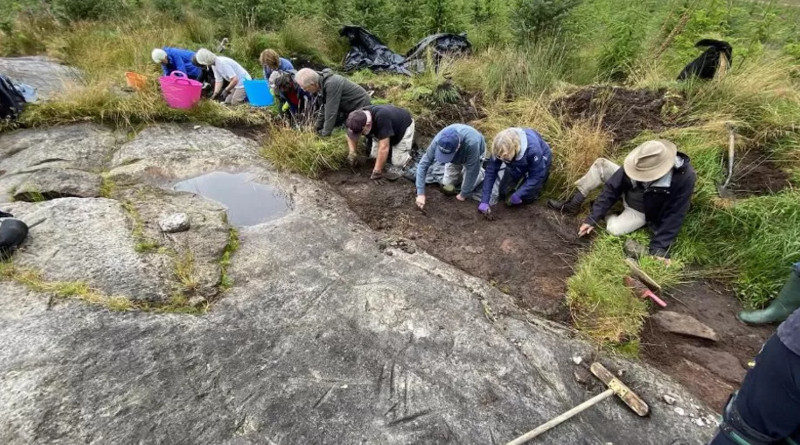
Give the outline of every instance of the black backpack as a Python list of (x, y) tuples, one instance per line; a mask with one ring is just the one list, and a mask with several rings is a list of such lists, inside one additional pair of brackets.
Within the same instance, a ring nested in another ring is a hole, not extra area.
[(26, 102), (24, 98), (17, 90), (9, 78), (1, 74), (0, 75), (0, 119), (16, 119), (22, 111)]
[(13, 218), (7, 218), (0, 220), (0, 260), (7, 260), (22, 243), (27, 237), (29, 228), (23, 221)]

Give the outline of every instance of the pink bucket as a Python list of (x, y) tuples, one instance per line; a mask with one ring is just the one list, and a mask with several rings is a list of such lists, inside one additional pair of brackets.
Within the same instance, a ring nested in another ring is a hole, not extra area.
[(188, 109), (194, 106), (200, 100), (202, 89), (202, 83), (188, 78), (183, 72), (178, 71), (174, 71), (168, 76), (163, 76), (158, 79), (160, 83), (163, 96), (169, 106), (173, 108), (182, 109)]

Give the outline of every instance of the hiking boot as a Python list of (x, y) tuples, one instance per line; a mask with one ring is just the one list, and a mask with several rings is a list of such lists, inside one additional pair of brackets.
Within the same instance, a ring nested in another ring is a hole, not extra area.
[(581, 206), (585, 199), (585, 196), (580, 191), (576, 191), (568, 200), (560, 201), (562, 200), (549, 200), (547, 205), (551, 208), (567, 215), (576, 215), (581, 211)]
[(800, 307), (800, 275), (793, 269), (792, 273), (779, 294), (765, 309), (753, 311), (743, 311), (738, 314), (738, 318), (745, 323), (756, 325), (782, 322), (793, 312)]

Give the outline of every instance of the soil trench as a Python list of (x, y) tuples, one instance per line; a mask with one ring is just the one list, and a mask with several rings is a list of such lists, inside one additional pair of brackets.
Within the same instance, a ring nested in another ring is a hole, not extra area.
[(490, 222), (477, 212), (477, 201), (458, 202), (454, 197), (445, 196), (437, 186), (428, 186), (426, 193), (427, 201), (425, 214), (415, 207), (415, 191), (413, 183), (405, 179), (377, 186), (368, 179), (369, 168), (357, 172), (343, 170), (330, 173), (324, 177), (347, 201), (350, 208), (373, 229), (394, 236), (408, 239), (427, 252), (471, 274), (485, 279), (502, 291), (515, 297), (523, 307), (546, 315), (552, 319), (564, 322), (569, 320), (568, 310), (564, 305), (565, 281), (572, 273), (572, 265), (582, 244), (575, 240), (573, 220), (566, 221), (560, 216), (537, 205), (509, 208), (498, 204), (493, 210), (497, 220)]

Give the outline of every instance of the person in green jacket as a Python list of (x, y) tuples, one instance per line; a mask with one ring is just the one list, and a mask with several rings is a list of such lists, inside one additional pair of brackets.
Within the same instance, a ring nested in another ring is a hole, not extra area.
[(297, 72), (295, 79), (302, 89), (309, 93), (319, 95), (322, 106), (316, 125), (317, 132), (322, 136), (329, 136), (337, 126), (342, 126), (351, 112), (371, 104), (370, 95), (360, 86), (340, 75), (334, 73), (329, 69), (318, 72), (308, 68), (304, 68)]

